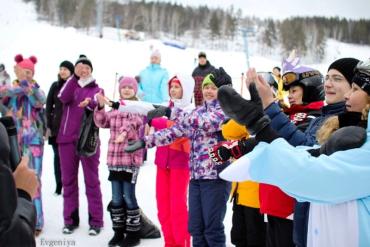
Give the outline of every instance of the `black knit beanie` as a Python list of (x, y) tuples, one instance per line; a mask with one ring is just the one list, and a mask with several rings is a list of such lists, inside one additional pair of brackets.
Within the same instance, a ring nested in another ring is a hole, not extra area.
[(68, 69), (72, 75), (74, 72), (74, 66), (70, 61), (66, 60), (62, 62), (61, 63), (59, 67), (63, 67)]
[(353, 83), (355, 83), (370, 96), (370, 75), (364, 73), (358, 72), (357, 72), (353, 78)]
[(81, 63), (87, 65), (91, 68), (91, 71), (93, 71), (93, 67), (91, 62), (86, 56), (82, 54), (83, 55), (80, 55), (78, 60), (76, 61), (75, 66), (79, 63)]
[(335, 61), (329, 66), (328, 71), (331, 69), (335, 69), (339, 71), (346, 79), (349, 83), (350, 85), (352, 82), (352, 80), (355, 73), (354, 70), (359, 61), (358, 59), (352, 58), (342, 58)]

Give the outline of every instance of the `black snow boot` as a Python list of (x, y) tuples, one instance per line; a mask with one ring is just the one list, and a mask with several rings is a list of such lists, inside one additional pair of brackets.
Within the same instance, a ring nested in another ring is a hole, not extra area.
[(126, 236), (123, 241), (121, 245), (121, 247), (129, 247), (138, 246), (140, 243), (140, 238), (139, 231), (141, 226), (140, 219), (140, 210), (139, 208), (131, 210), (127, 210), (126, 231)]
[(112, 227), (114, 232), (114, 236), (112, 238), (108, 243), (108, 246), (111, 247), (120, 246), (124, 238), (124, 236), (126, 225), (126, 208), (123, 206), (113, 206), (111, 202), (110, 202), (107, 208), (107, 209), (110, 213), (111, 218), (112, 222)]

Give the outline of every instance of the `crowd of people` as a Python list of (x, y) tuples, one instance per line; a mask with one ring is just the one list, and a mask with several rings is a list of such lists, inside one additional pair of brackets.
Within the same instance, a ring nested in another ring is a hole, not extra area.
[[(146, 217), (137, 201), (136, 186), (140, 169), (146, 157), (146, 149), (157, 146), (154, 162), (157, 168), (155, 183), (157, 210), (165, 247), (226, 246), (224, 219), (229, 198), (233, 204), (231, 243), (238, 247), (273, 247), (370, 246), (370, 167), (367, 163), (370, 153), (368, 137), (368, 112), (370, 108), (370, 60), (363, 61), (353, 58), (340, 58), (331, 63), (325, 76), (315, 68), (302, 65), (296, 56), (283, 60), (282, 67), (274, 67), (267, 77), (252, 68), (248, 69), (245, 82), (252, 97), (248, 101), (233, 89), (231, 76), (222, 68), (214, 68), (203, 51), (198, 54), (199, 63), (191, 75), (178, 73), (171, 76), (161, 65), (161, 53), (155, 49), (150, 55), (150, 64), (136, 76), (122, 76), (118, 81), (119, 100), (115, 103), (106, 97), (103, 89), (94, 78), (92, 61), (83, 54), (73, 63), (67, 60), (60, 63), (58, 77), (46, 95), (34, 79), (37, 58), (16, 55), (14, 70), (16, 78), (12, 83), (4, 65), (0, 64), (0, 100), (1, 116), (12, 118), (17, 131), (18, 151), (23, 157), (15, 172), (8, 169), (10, 149), (5, 128), (0, 124), (1, 144), (0, 183), (10, 189), (0, 193), (1, 198), (10, 197), (10, 204), (0, 203), (0, 246), (36, 246), (34, 237), (42, 234), (44, 223), (41, 188), (42, 161), (45, 139), (51, 145), (54, 153), (55, 194), (63, 196), (63, 234), (72, 234), (79, 225), (79, 206), (78, 171), (81, 162), (88, 205), (88, 235), (97, 236), (103, 227), (104, 203), (112, 219), (113, 237), (106, 242), (108, 246), (139, 246), (142, 238), (160, 238), (159, 229)], [(101, 145), (108, 145), (106, 163), (112, 190), (110, 202), (103, 202), (98, 169)], [(111, 131), (108, 143), (100, 143), (99, 128), (107, 128)], [(16, 232), (22, 232), (19, 238), (12, 236)]]

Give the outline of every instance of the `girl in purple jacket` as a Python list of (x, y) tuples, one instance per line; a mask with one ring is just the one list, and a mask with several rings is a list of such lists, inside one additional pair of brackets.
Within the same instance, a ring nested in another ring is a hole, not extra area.
[[(143, 164), (143, 150), (139, 150), (133, 153), (128, 153), (124, 151), (129, 141), (134, 141), (138, 140), (145, 124), (144, 115), (136, 113), (121, 112), (114, 109), (108, 112), (104, 111), (105, 98), (101, 93), (96, 96), (99, 104), (94, 113), (94, 120), (97, 126), (103, 128), (110, 128), (110, 137), (108, 147), (107, 165), (110, 172), (109, 176), (112, 186), (112, 200), (109, 204), (108, 209), (111, 215), (113, 229), (115, 233), (113, 237), (109, 242), (109, 246), (135, 246), (141, 243), (139, 234), (140, 226), (140, 210), (136, 199), (135, 188), (139, 171), (139, 167)], [(121, 100), (137, 100), (136, 96), (138, 88), (137, 81), (131, 77), (121, 77), (119, 84), (119, 91)], [(125, 229), (127, 234), (125, 239), (124, 236)]]

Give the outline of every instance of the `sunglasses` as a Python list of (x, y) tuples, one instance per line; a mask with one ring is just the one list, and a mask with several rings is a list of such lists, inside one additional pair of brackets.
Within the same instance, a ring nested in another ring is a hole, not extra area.
[(308, 71), (306, 72), (301, 73), (291, 72), (287, 72), (283, 74), (282, 78), (284, 86), (288, 86), (293, 83), (297, 81), (299, 81), (313, 76), (320, 75), (322, 74), (318, 71)]

